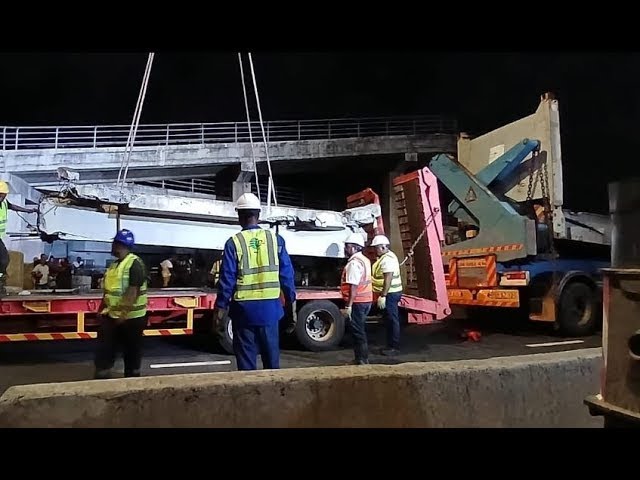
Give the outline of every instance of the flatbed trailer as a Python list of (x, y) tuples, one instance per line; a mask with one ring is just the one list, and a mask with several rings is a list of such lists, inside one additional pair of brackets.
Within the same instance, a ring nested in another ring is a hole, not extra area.
[[(427, 168), (400, 176), (394, 180), (394, 193), (403, 251), (412, 259), (407, 263), (408, 279), (400, 305), (407, 323), (426, 324), (443, 321), (450, 313), (440, 247), (444, 237), (436, 178)], [(26, 295), (10, 295), (0, 299), (0, 342), (8, 342), (96, 338), (99, 324), (98, 313), (102, 296), (101, 290), (85, 292), (59, 292), (35, 290)], [(212, 316), (216, 297), (214, 289), (148, 289), (148, 322), (144, 336), (162, 336), (189, 335), (197, 333), (217, 333), (223, 349), (232, 353), (232, 319), (227, 318), (221, 332), (214, 332)], [(339, 346), (347, 326), (341, 310), (344, 304), (338, 287), (297, 286), (296, 313), (292, 312), (281, 321), (283, 327), (292, 326), (298, 340), (306, 348), (313, 351), (329, 350)], [(379, 203), (378, 195), (368, 189), (346, 199), (350, 208)], [(369, 239), (378, 234), (385, 234), (381, 218), (366, 231)], [(364, 252), (374, 259), (373, 249), (369, 248)]]

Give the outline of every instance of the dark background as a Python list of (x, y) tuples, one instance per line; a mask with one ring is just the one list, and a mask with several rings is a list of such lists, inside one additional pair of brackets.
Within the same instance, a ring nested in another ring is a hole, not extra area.
[[(264, 120), (449, 113), (456, 116), (461, 130), (477, 135), (534, 112), (542, 92), (552, 91), (560, 101), (566, 208), (601, 212), (607, 212), (606, 182), (640, 174), (640, 167), (635, 159), (640, 101), (640, 55), (633, 53), (611, 53), (517, 54), (405, 52), (373, 52), (275, 53), (259, 52), (253, 54)], [(0, 125), (55, 125), (130, 124), (146, 62), (147, 53), (15, 54), (3, 53), (0, 80)], [(192, 53), (156, 52), (141, 123), (246, 121), (237, 56), (234, 52)]]

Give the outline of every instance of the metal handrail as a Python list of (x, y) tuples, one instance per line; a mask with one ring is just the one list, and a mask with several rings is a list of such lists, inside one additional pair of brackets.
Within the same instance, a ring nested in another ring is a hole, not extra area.
[[(371, 137), (397, 135), (418, 135), (442, 133), (457, 133), (457, 122), (454, 118), (438, 115), (429, 116), (353, 118), (312, 120), (270, 121), (265, 123), (265, 134), (268, 141), (290, 141)], [(107, 126), (9, 127), (2, 127), (2, 150), (78, 148), (91, 149), (110, 147), (122, 147), (126, 146), (130, 125), (111, 125)], [(161, 146), (193, 144), (238, 143), (249, 142), (249, 128), (255, 142), (262, 143), (262, 135), (259, 122), (251, 122), (250, 127), (244, 122), (223, 122), (219, 123), (195, 123), (153, 124), (139, 125), (134, 146)]]

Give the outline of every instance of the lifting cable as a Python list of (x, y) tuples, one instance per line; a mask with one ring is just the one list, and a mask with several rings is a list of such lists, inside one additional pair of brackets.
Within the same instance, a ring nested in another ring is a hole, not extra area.
[(118, 176), (117, 185), (120, 185), (122, 190), (125, 184), (128, 172), (131, 155), (138, 127), (145, 98), (152, 64), (154, 57), (154, 53), (150, 52), (148, 58), (147, 63), (137, 103), (129, 133), (126, 146)]
[(238, 58), (240, 69), (244, 99), (247, 118), (247, 123), (251, 148), (251, 155), (253, 163), (255, 180), (257, 192), (257, 196), (260, 201), (260, 197), (261, 198), (258, 175), (257, 162), (255, 156), (254, 146), (252, 132), (252, 128), (250, 118), (248, 100), (246, 90), (245, 81), (242, 58), (240, 52), (238, 52)]
[(254, 68), (250, 51), (248, 55), (252, 77), (258, 112), (259, 116), (259, 120), (265, 147), (266, 160), (268, 169), (269, 177), (267, 203), (267, 207), (271, 207), (271, 196), (273, 196), (274, 206), (277, 206), (277, 202), (275, 189), (269, 155), (269, 151), (267, 139), (265, 133), (259, 97)]

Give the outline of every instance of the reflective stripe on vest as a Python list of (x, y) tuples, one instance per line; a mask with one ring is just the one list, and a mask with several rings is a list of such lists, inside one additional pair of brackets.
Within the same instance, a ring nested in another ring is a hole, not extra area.
[[(129, 276), (130, 268), (136, 260), (142, 262), (136, 255), (129, 253), (122, 261), (113, 263), (106, 272), (104, 278), (104, 298), (107, 309), (107, 314), (113, 318), (119, 318), (118, 307), (122, 300), (122, 297), (129, 287)], [(127, 319), (143, 317), (146, 313), (147, 309), (147, 284), (146, 279), (140, 289), (140, 295), (135, 299), (131, 312), (127, 315)]]
[(341, 284), (341, 293), (344, 301), (347, 302), (349, 300), (351, 288), (351, 284), (346, 283), (346, 278), (347, 266), (352, 262), (358, 262), (363, 266), (364, 274), (359, 285), (358, 284), (354, 303), (371, 303), (373, 300), (373, 296), (371, 276), (371, 264), (368, 258), (364, 257), (361, 253), (359, 253), (351, 257), (351, 258), (343, 270)]
[(393, 273), (390, 287), (387, 293), (396, 293), (402, 291), (402, 280), (400, 274), (399, 264), (396, 256), (393, 252), (389, 251), (376, 260), (372, 268), (372, 284), (373, 292), (378, 293), (382, 292), (384, 284), (384, 274), (381, 267), (383, 258), (389, 256), (395, 260), (396, 267)]
[(237, 301), (276, 299), (280, 297), (281, 290), (279, 278), (279, 262), (277, 240), (276, 236), (272, 231), (259, 228), (242, 231), (232, 237), (236, 250), (238, 262), (238, 273), (234, 298)]
[(8, 205), (6, 199), (0, 203), (0, 236), (3, 236), (6, 232), (7, 223), (8, 217)]

